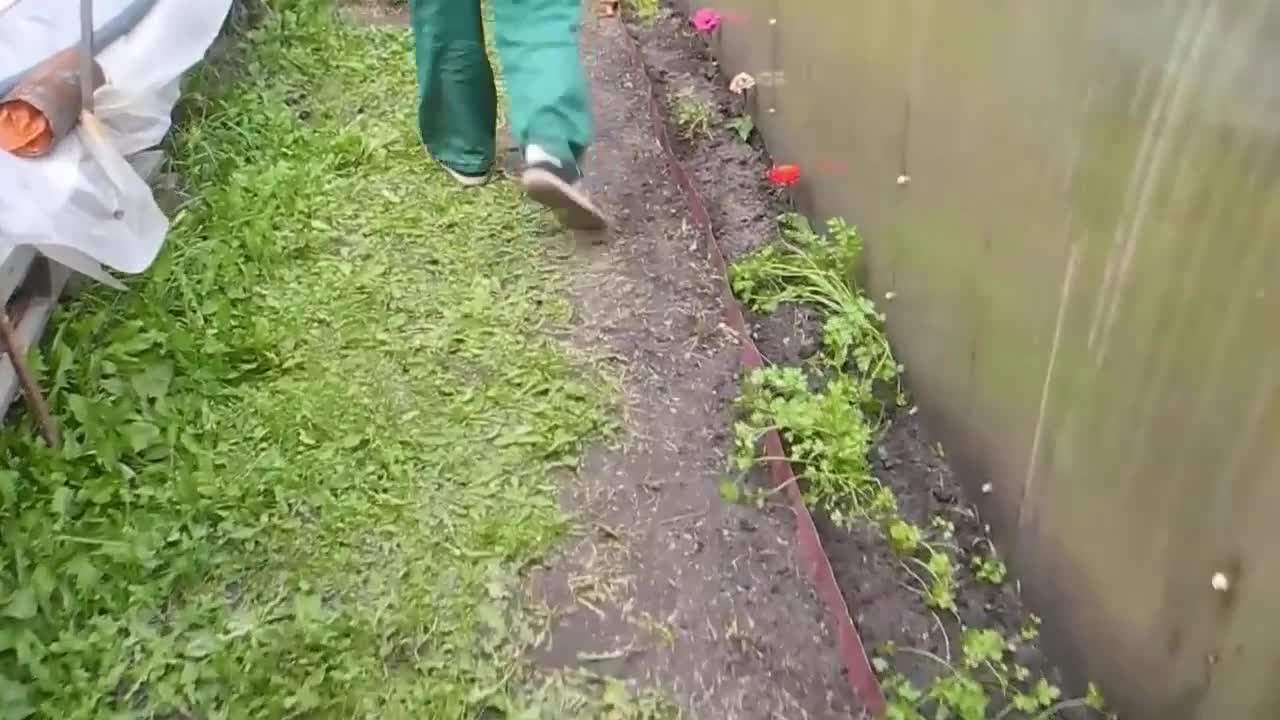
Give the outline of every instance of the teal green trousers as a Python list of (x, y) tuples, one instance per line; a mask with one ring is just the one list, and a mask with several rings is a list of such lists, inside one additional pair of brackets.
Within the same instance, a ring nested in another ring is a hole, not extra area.
[[(512, 139), (522, 148), (535, 143), (559, 160), (577, 163), (588, 146), (592, 132), (587, 83), (579, 55), (580, 0), (492, 0), (496, 38), (509, 106), (509, 122)], [(497, 92), (485, 45), (481, 0), (411, 0), (419, 99), (418, 115), (421, 138), (433, 157), (454, 170), (467, 174), (482, 174), (494, 163), (497, 110)]]

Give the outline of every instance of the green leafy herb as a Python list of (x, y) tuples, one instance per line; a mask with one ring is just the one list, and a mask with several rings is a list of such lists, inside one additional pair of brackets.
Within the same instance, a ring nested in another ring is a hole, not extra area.
[(744, 114), (733, 118), (727, 122), (727, 126), (737, 135), (742, 142), (748, 142), (755, 129), (755, 124), (753, 118), (749, 115)]

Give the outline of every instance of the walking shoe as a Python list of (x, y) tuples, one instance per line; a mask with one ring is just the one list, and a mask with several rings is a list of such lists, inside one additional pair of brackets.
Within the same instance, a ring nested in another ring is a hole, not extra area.
[(443, 169), (456, 181), (464, 187), (475, 187), (483, 185), (488, 182), (492, 173), (492, 167), (479, 174), (469, 174), (458, 171), (452, 168), (435, 158), (424, 146), (423, 150), (432, 161), (436, 163)]
[(449, 167), (441, 162), (441, 167), (456, 181), (465, 187), (474, 187), (481, 186), (487, 183), (491, 175), (491, 171), (486, 171), (482, 174), (474, 175), (466, 174)]
[(521, 184), (526, 193), (537, 202), (555, 211), (566, 227), (577, 230), (598, 231), (606, 229), (608, 224), (604, 215), (591, 201), (581, 186), (582, 175), (576, 164), (562, 162), (535, 145), (530, 145), (525, 152), (526, 167), (521, 177)]

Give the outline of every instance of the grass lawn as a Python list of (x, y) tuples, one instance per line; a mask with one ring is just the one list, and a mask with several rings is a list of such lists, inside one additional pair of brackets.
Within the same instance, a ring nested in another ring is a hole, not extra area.
[(26, 423), (0, 432), (0, 717), (285, 718), (651, 717), (657, 702), (627, 695), (619, 683), (576, 675), (536, 675), (520, 659), (537, 629), (536, 614), (518, 609), (520, 570), (547, 552), (570, 525), (557, 508), (553, 467), (574, 464), (583, 444), (609, 435), (608, 387), (551, 337), (568, 316), (562, 277), (546, 249), (555, 225), (507, 184), (464, 192), (425, 160), (416, 137), (410, 43), (404, 31), (352, 29), (296, 2), (298, 10), (273, 14), (246, 39), (235, 78), (211, 82), (212, 70), (194, 82), (188, 120), (173, 142), (174, 164), (191, 191), (158, 263), (125, 294), (91, 291), (61, 311), (39, 363), (66, 439), (58, 453), (44, 449)]

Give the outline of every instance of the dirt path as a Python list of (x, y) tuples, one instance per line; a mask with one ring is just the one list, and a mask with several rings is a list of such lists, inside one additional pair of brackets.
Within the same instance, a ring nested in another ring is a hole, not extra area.
[(615, 216), (616, 226), (609, 245), (580, 250), (574, 261), (575, 344), (596, 354), (605, 347), (624, 383), (626, 409), (620, 445), (593, 449), (563, 500), (587, 528), (557, 558), (533, 573), (534, 592), (555, 618), (536, 656), (544, 667), (580, 666), (666, 690), (690, 718), (826, 718), (858, 715), (817, 602), (798, 570), (789, 544), (794, 530), (791, 515), (783, 506), (752, 507), (723, 501), (719, 490), (730, 466), (732, 402), (738, 391), (736, 348), (721, 324), (722, 309), (716, 277), (687, 222), (687, 210), (648, 126), (648, 102), (619, 20), (596, 18), (590, 6), (584, 18), (585, 56), (595, 95), (598, 140), (587, 161), (588, 185)]

